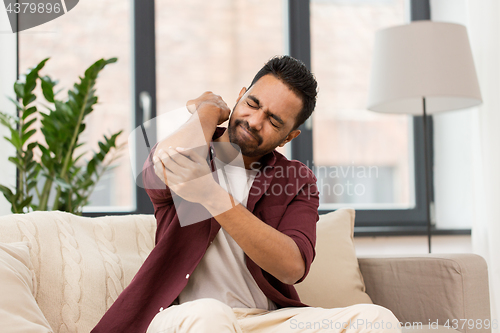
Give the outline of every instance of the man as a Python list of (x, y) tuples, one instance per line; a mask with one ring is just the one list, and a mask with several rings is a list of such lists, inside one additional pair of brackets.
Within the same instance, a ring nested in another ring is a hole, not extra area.
[[(217, 127), (229, 118), (230, 110), (220, 97), (208, 92), (187, 104), (192, 116), (179, 130), (155, 146), (145, 164), (143, 177), (147, 192), (153, 203), (158, 224), (155, 247), (131, 283), (119, 297), (92, 332), (195, 332), (286, 332), (298, 327), (311, 327), (312, 321), (323, 325), (302, 331), (312, 332), (321, 331), (329, 322), (328, 331), (345, 332), (344, 328), (333, 323), (343, 323), (350, 332), (369, 332), (368, 328), (352, 326), (353, 322), (377, 323), (383, 332), (399, 332), (396, 319), (389, 310), (373, 305), (358, 305), (341, 309), (310, 308), (301, 302), (292, 285), (304, 279), (313, 260), (319, 201), (315, 178), (311, 170), (298, 161), (290, 161), (274, 150), (300, 135), (299, 127), (313, 112), (316, 100), (317, 83), (313, 76), (302, 63), (288, 56), (272, 58), (257, 74), (248, 89), (242, 88), (230, 118), (227, 130)], [(208, 213), (209, 218), (198, 222), (196, 212)], [(238, 156), (242, 157), (241, 165), (235, 165)]]

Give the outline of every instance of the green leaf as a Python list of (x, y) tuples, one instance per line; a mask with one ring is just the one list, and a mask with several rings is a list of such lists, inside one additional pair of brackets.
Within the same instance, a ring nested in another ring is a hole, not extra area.
[(102, 155), (106, 155), (109, 152), (110, 148), (109, 146), (104, 144), (105, 143), (99, 142), (98, 141), (99, 148), (100, 146), (101, 152), (104, 154)]
[(24, 89), (25, 85), (22, 83), (18, 81), (14, 83), (14, 90), (18, 98), (23, 99), (24, 97)]
[(28, 93), (25, 97), (24, 99), (23, 97), (23, 103), (21, 103), (25, 106), (29, 105), (31, 103), (36, 100), (36, 96), (34, 94)]
[(35, 179), (38, 174), (40, 170), (39, 165), (36, 161), (32, 161), (30, 162), (29, 162), (26, 168), (26, 169), (28, 173), (28, 179)]
[[(29, 163), (29, 167), (28, 170), (31, 170), (28, 175), (28, 179), (32, 180), (36, 180), (35, 179), (41, 170), (41, 168), (40, 164), (36, 161), (33, 161)], [(30, 164), (34, 163), (34, 165), (33, 166)]]
[(57, 82), (56, 81), (52, 81), (50, 77), (46, 76), (42, 77), (41, 78), (41, 85), (43, 94), (46, 100), (51, 103), (54, 103), (54, 93), (53, 88), (56, 84)]
[(74, 163), (76, 163), (80, 158), (86, 154), (87, 153), (82, 153), (75, 158), (74, 159)]
[(34, 106), (29, 108), (23, 112), (22, 117), (23, 121), (25, 119), (34, 113), (38, 111), (37, 110), (36, 106)]
[(30, 196), (24, 200), (19, 204), (18, 209), (21, 209), (19, 210), (23, 211), (23, 208), (27, 207), (31, 202), (33, 198), (33, 196)]
[(23, 135), (22, 144), (23, 146), (27, 140), (34, 134), (35, 134), (37, 130), (35, 129), (33, 129), (27, 132)]
[(83, 188), (87, 188), (93, 185), (94, 185), (95, 182), (91, 179), (89, 179), (85, 180), (83, 183), (82, 181), (81, 187)]
[(93, 174), (95, 172), (96, 168), (96, 162), (93, 158), (91, 161), (90, 160), (87, 166), (87, 173), (89, 176)]
[(27, 129), (35, 122), (36, 122), (37, 119), (35, 118), (33, 118), (31, 119), (22, 126), (22, 131), (23, 133), (26, 132)]
[(14, 196), (13, 192), (7, 187), (2, 185), (0, 185), (0, 190), (4, 195), (7, 200), (11, 203)]
[(18, 158), (14, 157), (10, 156), (12, 157), (8, 157), (8, 160), (16, 165), (18, 169), (19, 169), (23, 170), (24, 168), (23, 164), (21, 162)]
[(10, 97), (7, 97), (11, 102), (15, 104), (18, 109), (21, 110), (23, 109), (22, 105), (16, 100)]
[(28, 182), (27, 189), (28, 193), (29, 192), (34, 188), (37, 186), (37, 181), (30, 181), (32, 182)]
[(42, 155), (46, 155), (44, 154), (50, 155), (50, 153), (48, 149), (46, 147), (39, 143), (37, 143), (40, 150), (42, 151)]
[(116, 140), (119, 135), (123, 132), (121, 129), (120, 131), (112, 135), (110, 139), (108, 141), (111, 147), (112, 146), (116, 146)]
[(37, 142), (33, 142), (29, 144), (28, 143), (27, 150), (33, 150), (38, 144)]
[[(26, 74), (24, 93), (25, 97), (28, 95), (30, 95), (32, 91), (36, 88), (36, 82), (39, 77), (39, 72), (44, 66), (48, 58), (42, 60), (37, 66), (29, 70)], [(25, 104), (23, 105), (28, 105), (29, 103)]]
[(12, 130), (11, 128), (11, 137), (9, 140), (7, 137), (7, 140), (11, 142), (17, 150), (20, 150), (22, 148), (22, 144), (20, 139), (19, 134), (17, 131), (18, 130)]
[(63, 189), (68, 190), (66, 189), (71, 189), (71, 184), (70, 184), (63, 179), (59, 177), (55, 177), (54, 179), (54, 183), (55, 183)]
[(14, 117), (8, 114), (1, 112), (0, 113), (0, 123), (6, 127), (12, 130), (16, 128), (17, 126), (17, 118)]
[(36, 88), (36, 82), (37, 76), (27, 76), (27, 80), (24, 86), (24, 96), (32, 95), (33, 90)]

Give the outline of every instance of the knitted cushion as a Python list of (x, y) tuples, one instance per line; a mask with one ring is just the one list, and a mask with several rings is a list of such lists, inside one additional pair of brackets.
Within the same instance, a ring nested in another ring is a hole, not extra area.
[(151, 215), (135, 215), (92, 218), (81, 217), (61, 212), (34, 212), (27, 214), (19, 214), (0, 217), (0, 242), (28, 241), (31, 245), (30, 256), (36, 276), (37, 284), (35, 298), (40, 308), (55, 332), (89, 332), (96, 324), (122, 291), (130, 282), (154, 246), (155, 218)]

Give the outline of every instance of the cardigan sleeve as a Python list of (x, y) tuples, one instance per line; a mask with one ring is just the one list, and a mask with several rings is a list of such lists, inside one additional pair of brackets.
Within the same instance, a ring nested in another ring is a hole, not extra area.
[(142, 173), (144, 189), (145, 189), (153, 204), (155, 212), (160, 208), (171, 205), (173, 205), (173, 200), (172, 195), (167, 185), (155, 174), (154, 167), (153, 158), (157, 145), (155, 145), (151, 150), (143, 166), (143, 171)]
[(287, 207), (282, 217), (277, 229), (294, 240), (298, 247), (305, 263), (305, 273), (297, 283), (301, 282), (307, 275), (315, 256), (316, 230), (316, 224), (319, 219), (318, 211), (319, 201), (319, 194), (316, 183), (316, 178), (312, 172), (308, 169), (308, 175), (306, 181), (292, 200)]

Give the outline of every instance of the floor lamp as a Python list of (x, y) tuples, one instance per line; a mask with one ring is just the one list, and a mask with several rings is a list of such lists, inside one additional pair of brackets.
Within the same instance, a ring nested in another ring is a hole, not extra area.
[(431, 253), (431, 242), (430, 189), (429, 151), (427, 143), (427, 116), (434, 113), (468, 108), (481, 104), (482, 100), (466, 28), (462, 25), (450, 23), (426, 21), (416, 21), (409, 24), (392, 27), (376, 32), (373, 54), (370, 86), (367, 109), (377, 112), (407, 114), (416, 116), (423, 115), (423, 119), (426, 191), (426, 216), (429, 253)]

